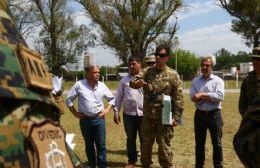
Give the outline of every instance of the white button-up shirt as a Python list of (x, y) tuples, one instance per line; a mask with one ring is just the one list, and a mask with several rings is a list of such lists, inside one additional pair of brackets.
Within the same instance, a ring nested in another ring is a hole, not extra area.
[(97, 83), (95, 87), (93, 88), (89, 85), (86, 79), (84, 79), (75, 83), (68, 94), (66, 100), (66, 105), (69, 107), (73, 106), (74, 99), (75, 100), (78, 96), (78, 111), (83, 113), (87, 116), (94, 116), (102, 110), (104, 109), (103, 97), (107, 100), (109, 104), (114, 105), (114, 96), (112, 93), (105, 84), (99, 81)]
[(219, 77), (215, 75), (211, 74), (209, 78), (207, 79), (206, 79), (202, 76), (200, 76), (196, 78), (192, 81), (192, 85), (190, 89), (190, 98), (192, 98), (196, 93), (203, 92), (208, 94), (212, 101), (210, 102), (209, 102), (202, 100), (196, 103), (195, 104), (196, 108), (200, 110), (209, 111), (216, 109), (221, 109), (221, 101), (223, 101), (224, 97), (224, 81)]

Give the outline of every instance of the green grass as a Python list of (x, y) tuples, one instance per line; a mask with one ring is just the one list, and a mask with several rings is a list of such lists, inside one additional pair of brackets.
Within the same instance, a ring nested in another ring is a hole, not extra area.
[[(194, 129), (193, 125), (194, 109), (195, 111), (194, 105), (189, 99), (189, 95), (185, 93), (184, 98), (185, 98), (184, 123), (182, 126), (177, 127), (174, 131), (174, 137), (172, 141), (174, 154), (174, 161), (176, 168), (190, 168), (194, 167)], [(223, 103), (223, 109), (222, 114), (224, 122), (223, 131), (223, 137), (222, 141), (223, 145), (224, 161), (224, 167), (227, 168), (243, 168), (243, 167), (236, 155), (233, 148), (232, 143), (233, 137), (239, 126), (241, 118), (239, 114), (237, 106), (238, 102), (239, 93), (227, 93), (225, 96), (225, 100)], [(122, 123), (119, 125), (114, 124), (113, 119), (113, 112), (111, 111), (106, 118), (107, 140), (107, 158), (109, 167), (124, 167), (127, 162), (126, 147), (126, 138), (123, 127)], [(76, 143), (75, 152), (78, 155), (82, 162), (86, 162), (87, 160), (85, 153), (85, 147), (84, 143), (79, 127), (79, 121), (67, 110), (61, 118), (61, 123), (65, 130), (69, 133), (75, 133), (74, 143)], [(211, 140), (208, 135), (207, 139), (206, 148), (206, 157), (205, 168), (213, 168), (212, 159), (212, 149)], [(153, 160), (154, 162), (153, 167), (160, 167), (158, 162), (157, 153), (157, 146), (155, 143), (153, 151)], [(138, 161), (138, 165), (140, 166), (140, 161)]]

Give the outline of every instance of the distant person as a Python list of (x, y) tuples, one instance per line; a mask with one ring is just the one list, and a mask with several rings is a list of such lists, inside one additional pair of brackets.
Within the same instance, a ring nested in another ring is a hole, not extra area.
[[(169, 60), (170, 48), (162, 45), (157, 47), (155, 55), (156, 57), (156, 62), (155, 66), (152, 66), (144, 72), (143, 76), (135, 75), (131, 83), (131, 87), (135, 88), (139, 88), (143, 87), (144, 91), (144, 101), (143, 120), (141, 130), (142, 138), (141, 155), (141, 159), (142, 167), (146, 168), (150, 168), (152, 164), (152, 154), (153, 144), (156, 139), (158, 146), (158, 157), (161, 167), (165, 168), (169, 168), (173, 167), (173, 154), (171, 145), (171, 141), (173, 137), (174, 127), (176, 127), (181, 116), (182, 115), (184, 102), (183, 101), (182, 87), (182, 83), (177, 72), (166, 65), (167, 61)], [(162, 124), (162, 120), (163, 100), (164, 95), (167, 95), (171, 97), (172, 107), (172, 122), (170, 125), (166, 125)]]
[(254, 70), (248, 73), (248, 76), (244, 80), (241, 87), (239, 101), (239, 111), (242, 117), (242, 121), (238, 131), (235, 136), (233, 141), (235, 150), (245, 167), (252, 168), (260, 168), (260, 47), (254, 48), (251, 56)]
[(136, 138), (138, 133), (140, 140), (141, 143), (141, 126), (143, 115), (143, 88), (137, 89), (130, 88), (129, 84), (133, 76), (139, 74), (141, 70), (141, 63), (139, 58), (131, 57), (130, 57), (128, 61), (128, 63), (129, 75), (126, 76), (121, 79), (119, 85), (117, 89), (115, 98), (114, 117), (114, 122), (117, 124), (121, 123), (120, 122), (120, 117), (119, 113), (122, 105), (123, 103), (123, 116), (124, 126), (127, 138), (127, 149), (128, 163), (126, 167), (127, 168), (134, 168), (137, 161), (137, 155)]
[(221, 114), (221, 103), (224, 98), (224, 81), (219, 77), (213, 74), (212, 73), (212, 69), (214, 65), (213, 57), (210, 55), (202, 58), (201, 63), (201, 69), (202, 75), (196, 78), (192, 81), (192, 85), (190, 89), (190, 96), (191, 100), (195, 103), (196, 108), (194, 120), (195, 138), (196, 147), (195, 148), (196, 161), (195, 168), (203, 168), (205, 159), (205, 145), (207, 134), (207, 129), (209, 129), (210, 134), (213, 147), (213, 156), (214, 168), (223, 168), (223, 155), (221, 139), (222, 139), (222, 128), (223, 122)]
[(145, 57), (144, 58), (145, 67), (147, 67), (154, 66), (156, 62), (156, 58), (155, 55), (149, 55)]
[[(105, 117), (114, 103), (114, 96), (105, 84), (99, 81), (100, 74), (99, 67), (92, 65), (85, 67), (86, 79), (81, 80), (75, 83), (68, 94), (66, 101), (67, 106), (74, 116), (80, 119), (80, 125), (81, 131), (85, 142), (86, 148), (85, 146), (86, 153), (89, 163), (89, 168), (95, 168), (97, 165), (99, 168), (103, 168), (107, 167), (106, 152), (106, 138)], [(78, 112), (74, 107), (73, 103), (76, 98), (78, 98)], [(104, 107), (103, 98), (109, 101), (107, 107)]]

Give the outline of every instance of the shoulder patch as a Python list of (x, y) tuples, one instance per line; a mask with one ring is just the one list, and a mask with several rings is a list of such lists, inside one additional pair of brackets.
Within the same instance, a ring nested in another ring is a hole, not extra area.
[(45, 90), (52, 90), (52, 86), (51, 77), (49, 73), (41, 56), (37, 53), (22, 45), (18, 45), (19, 57), (21, 63), (24, 71), (24, 75), (28, 86), (29, 87), (37, 88)]
[(38, 159), (38, 167), (44, 167), (48, 168), (55, 167), (72, 168), (73, 166), (72, 161), (67, 148), (65, 140), (65, 133), (63, 129), (59, 126), (48, 120), (47, 120), (39, 124), (36, 124), (32, 125), (30, 132), (29, 138), (36, 150)]

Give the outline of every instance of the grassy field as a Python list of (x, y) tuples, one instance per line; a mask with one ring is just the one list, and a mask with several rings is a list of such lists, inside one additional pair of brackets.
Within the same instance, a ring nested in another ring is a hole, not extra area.
[[(184, 95), (185, 101), (184, 120), (184, 124), (175, 129), (174, 136), (172, 142), (173, 146), (175, 167), (178, 168), (190, 168), (194, 167), (194, 126), (193, 128), (194, 107), (193, 103), (189, 99), (188, 93)], [(225, 95), (225, 100), (223, 103), (223, 109), (222, 114), (224, 122), (223, 131), (223, 138), (224, 168), (241, 168), (243, 167), (236, 155), (233, 149), (232, 142), (233, 137), (240, 123), (241, 118), (238, 112), (238, 108), (237, 108), (239, 93), (229, 93)], [(126, 137), (123, 128), (122, 124), (118, 125), (114, 124), (113, 119), (113, 115), (112, 110), (106, 118), (107, 138), (107, 158), (109, 167), (124, 167), (127, 162), (127, 157), (125, 149), (126, 147)], [(61, 118), (61, 123), (65, 129), (69, 133), (75, 133), (74, 143), (76, 143), (75, 151), (77, 155), (78, 155), (82, 162), (86, 162), (87, 160), (84, 147), (84, 142), (80, 132), (79, 125), (79, 121), (67, 110)], [(208, 133), (206, 148), (206, 157), (205, 168), (213, 168), (212, 159), (212, 147), (210, 138)], [(157, 155), (157, 147), (155, 143), (153, 151), (153, 163), (152, 167), (160, 167), (158, 162)], [(138, 166), (140, 167), (140, 161), (137, 162)]]

